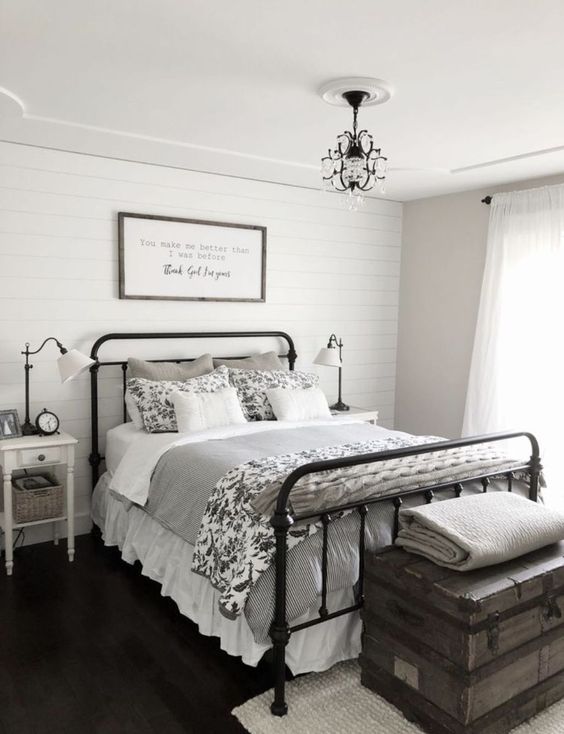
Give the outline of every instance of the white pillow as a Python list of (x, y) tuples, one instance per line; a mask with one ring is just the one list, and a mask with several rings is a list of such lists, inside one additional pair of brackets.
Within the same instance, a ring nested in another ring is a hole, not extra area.
[(144, 429), (144, 427), (142, 415), (133, 398), (129, 390), (126, 390), (125, 395), (125, 403), (128, 415), (131, 421), (135, 427), (140, 429)]
[(179, 391), (172, 393), (170, 397), (173, 403), (179, 432), (197, 432), (216, 427), (246, 423), (242, 408), (238, 398), (236, 388), (228, 387), (209, 393), (188, 393)]
[(265, 390), (277, 420), (282, 421), (298, 421), (311, 420), (331, 417), (330, 411), (327, 400), (322, 390), (316, 386), (303, 389), (274, 388)]

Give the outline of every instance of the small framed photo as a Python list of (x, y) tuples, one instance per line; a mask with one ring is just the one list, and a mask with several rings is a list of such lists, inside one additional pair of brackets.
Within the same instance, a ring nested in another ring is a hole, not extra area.
[(0, 410), (0, 439), (7, 439), (21, 437), (22, 433), (17, 411), (16, 409), (12, 409), (8, 410)]

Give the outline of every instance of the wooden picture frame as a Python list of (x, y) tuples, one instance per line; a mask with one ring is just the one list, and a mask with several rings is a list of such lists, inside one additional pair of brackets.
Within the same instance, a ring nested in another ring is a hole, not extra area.
[(16, 409), (7, 409), (5, 410), (0, 410), (0, 440), (4, 440), (21, 437), (23, 435), (20, 424), (18, 413)]
[(118, 212), (119, 269), (119, 298), (125, 299), (266, 302), (266, 227), (260, 226), (124, 212)]

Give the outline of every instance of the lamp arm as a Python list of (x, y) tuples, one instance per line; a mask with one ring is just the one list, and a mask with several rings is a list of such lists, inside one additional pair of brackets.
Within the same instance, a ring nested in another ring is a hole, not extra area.
[(334, 333), (332, 333), (329, 338), (327, 348), (332, 348), (333, 345), (339, 349), (339, 358), (342, 359), (342, 350), (343, 344), (342, 339), (338, 339)]
[(66, 354), (68, 350), (64, 347), (60, 341), (54, 337), (47, 337), (43, 342), (39, 348), (33, 351), (29, 351), (29, 343), (25, 344), (26, 349), (20, 353), (26, 356), (26, 358), (31, 355), (37, 354), (41, 351), (48, 341), (54, 340), (62, 354)]
[(327, 346), (327, 348), (332, 348), (333, 344), (338, 347), (339, 345), (338, 339), (334, 333), (332, 333), (329, 338)]

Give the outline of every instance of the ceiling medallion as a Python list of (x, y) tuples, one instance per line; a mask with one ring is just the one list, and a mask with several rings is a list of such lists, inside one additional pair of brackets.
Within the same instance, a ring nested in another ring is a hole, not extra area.
[(321, 172), (325, 188), (348, 194), (347, 199), (348, 208), (355, 210), (364, 203), (364, 193), (371, 190), (377, 183), (383, 195), (387, 168), (387, 158), (381, 153), (381, 149), (375, 146), (373, 136), (365, 129), (358, 131), (358, 113), (361, 105), (380, 104), (388, 100), (392, 93), (390, 86), (380, 80), (354, 78), (335, 81), (323, 86), (320, 93), (324, 100), (331, 104), (347, 104), (353, 109), (353, 122), (352, 131), (345, 131), (337, 136), (336, 146), (328, 151), (328, 155), (321, 159)]

